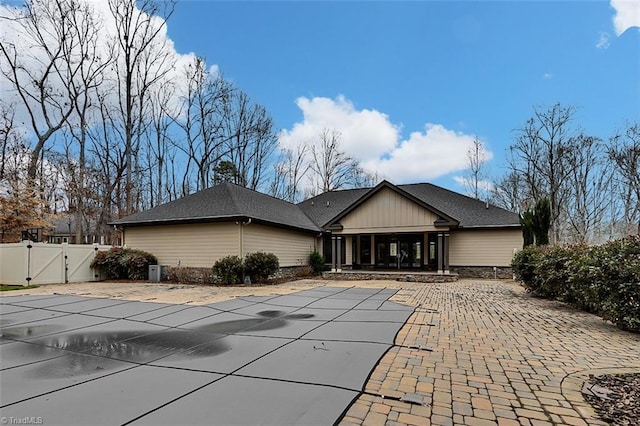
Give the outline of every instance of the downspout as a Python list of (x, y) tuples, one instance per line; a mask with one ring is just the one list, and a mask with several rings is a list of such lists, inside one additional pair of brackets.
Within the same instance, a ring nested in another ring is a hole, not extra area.
[(239, 256), (242, 260), (244, 257), (244, 233), (243, 229), (245, 225), (248, 225), (252, 223), (252, 219), (248, 218), (247, 222), (243, 222), (241, 221), (235, 223), (238, 223), (240, 228), (239, 230), (240, 234), (239, 236), (240, 242), (239, 240), (240, 246), (240, 256)]

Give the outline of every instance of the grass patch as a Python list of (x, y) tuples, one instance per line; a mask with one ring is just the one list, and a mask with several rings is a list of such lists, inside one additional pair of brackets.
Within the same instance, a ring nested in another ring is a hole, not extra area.
[(23, 286), (21, 285), (8, 285), (0, 284), (0, 291), (5, 291), (20, 290), (36, 288), (39, 287), (36, 285)]

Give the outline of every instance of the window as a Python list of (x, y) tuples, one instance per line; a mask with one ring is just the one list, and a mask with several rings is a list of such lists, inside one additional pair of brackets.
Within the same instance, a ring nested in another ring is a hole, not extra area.
[(360, 238), (360, 260), (361, 264), (370, 265), (371, 263), (371, 235), (362, 235)]
[[(323, 236), (323, 256), (325, 260), (325, 263), (332, 264), (332, 234), (326, 232)], [(341, 263), (343, 266), (346, 262), (346, 238), (343, 236), (340, 237), (341, 247)]]

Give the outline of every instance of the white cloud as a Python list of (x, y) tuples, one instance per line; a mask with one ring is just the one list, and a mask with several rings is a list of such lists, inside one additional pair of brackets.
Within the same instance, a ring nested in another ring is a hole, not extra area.
[(296, 100), (297, 105), (303, 113), (303, 122), (295, 123), (291, 130), (283, 130), (279, 137), (280, 145), (284, 148), (290, 148), (302, 143), (312, 143), (324, 129), (340, 130), (342, 136), (341, 141), (343, 150), (353, 157), (365, 161), (376, 159), (393, 148), (396, 143), (399, 132), (399, 127), (391, 123), (387, 115), (375, 110), (356, 110), (353, 104), (340, 94), (335, 100), (323, 97), (317, 97), (311, 98), (301, 97)]
[(640, 0), (611, 0), (610, 6), (615, 9), (616, 13), (613, 19), (614, 26), (617, 36), (619, 36), (631, 27), (640, 27)]
[[(467, 166), (467, 151), (473, 145), (474, 136), (450, 130), (439, 124), (427, 123), (424, 132), (412, 132), (407, 140), (402, 141), (384, 158), (379, 159), (374, 162), (364, 163), (365, 168), (379, 170), (385, 175), (390, 177), (397, 183), (428, 181), (452, 172), (464, 170)], [(492, 158), (493, 154), (487, 151), (487, 161)]]
[[(426, 124), (424, 130), (412, 132), (407, 140), (401, 140), (400, 125), (392, 123), (387, 115), (377, 110), (358, 110), (345, 96), (339, 96), (335, 99), (322, 97), (308, 98), (301, 97), (296, 102), (303, 114), (303, 120), (294, 124), (290, 130), (283, 130), (279, 137), (280, 147), (289, 148), (315, 140), (323, 129), (337, 130), (342, 133), (341, 143), (342, 149), (359, 161), (364, 169), (370, 172), (375, 172), (396, 183), (418, 182), (431, 180), (455, 171), (464, 170), (467, 166), (467, 151), (473, 142), (475, 136), (450, 130), (439, 124)], [(487, 152), (487, 161), (493, 157), (492, 152)]]
[(601, 49), (606, 49), (610, 46), (610, 42), (609, 35), (607, 32), (600, 32), (600, 35), (598, 40), (596, 43), (596, 48)]
[(548, 72), (543, 74), (543, 78), (546, 80), (549, 80), (553, 78), (553, 74)]
[[(3, 19), (0, 28), (0, 37), (7, 46), (15, 46), (16, 51), (21, 65), (30, 70), (34, 75), (38, 75), (47, 63), (45, 52), (20, 24), (21, 20), (17, 18), (25, 12), (23, 8), (0, 4), (0, 16), (7, 17), (15, 17), (11, 19)], [(159, 68), (164, 66), (168, 71), (159, 85), (172, 84), (177, 91), (173, 102), (177, 104), (180, 95), (186, 89), (183, 76), (183, 70), (196, 58), (194, 53), (182, 54), (176, 51), (173, 41), (168, 37), (167, 28), (161, 17), (154, 16), (150, 19), (156, 27), (162, 26), (154, 46), (153, 56), (167, 55), (168, 60), (161, 64), (155, 64)], [(117, 34), (115, 19), (111, 12), (107, 1), (79, 0), (89, 6), (93, 20), (99, 27), (97, 43), (99, 57), (108, 57), (112, 38)], [(17, 108), (18, 122), (28, 122), (26, 114), (10, 82), (5, 79), (0, 72), (0, 98), (8, 102), (15, 101)], [(118, 79), (114, 67), (107, 67), (104, 72), (104, 88)], [(53, 92), (65, 93), (65, 89), (63, 83), (53, 75), (49, 81)], [(117, 90), (112, 88), (108, 90), (111, 96), (111, 103), (117, 103)], [(43, 7), (56, 0), (40, 0), (33, 4)], [(43, 28), (43, 34), (54, 34), (53, 28)], [(7, 71), (7, 66), (4, 61), (0, 61), (0, 65)], [(41, 25), (51, 25), (51, 21), (43, 20)], [(217, 66), (213, 65), (209, 68), (217, 73)], [(143, 14), (140, 10), (136, 9), (136, 13)], [(48, 42), (55, 43), (52, 37)]]
[[(463, 189), (468, 190), (474, 186), (472, 182), (469, 178), (463, 176), (457, 175), (459, 176), (453, 176), (453, 180)], [(480, 191), (485, 192), (491, 191), (494, 187), (493, 182), (486, 180), (478, 180), (478, 187)]]

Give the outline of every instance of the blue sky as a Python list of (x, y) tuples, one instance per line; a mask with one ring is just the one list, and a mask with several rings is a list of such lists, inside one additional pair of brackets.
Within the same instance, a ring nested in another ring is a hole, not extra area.
[[(216, 69), (270, 112), (278, 129), (280, 147), (291, 148), (310, 143), (326, 128), (341, 132), (342, 148), (368, 170), (395, 183), (432, 182), (464, 193), (461, 181), (467, 166), (467, 151), (475, 136), (483, 141), (488, 149), (486, 168), (492, 180), (506, 173), (505, 153), (519, 128), (533, 115), (535, 106), (544, 109), (556, 103), (577, 107), (574, 126), (606, 141), (629, 122), (640, 121), (640, 0), (580, 1), (207, 1), (179, 0), (167, 27), (166, 46), (175, 64), (166, 79), (175, 85), (177, 100), (183, 90), (184, 70), (198, 55), (205, 58), (209, 67)], [(16, 23), (5, 19), (0, 34), (23, 50), (26, 67), (41, 67), (40, 52), (33, 49)], [(105, 0), (86, 0), (102, 21), (99, 44), (106, 50), (115, 25)], [(23, 4), (23, 0), (0, 0), (0, 17)], [(16, 96), (0, 75), (0, 96)]]
[[(282, 146), (294, 146), (326, 126), (342, 131), (345, 150), (393, 182), (428, 181), (461, 191), (453, 177), (463, 175), (466, 146), (473, 135), (483, 139), (491, 153), (488, 168), (494, 178), (505, 172), (505, 149), (513, 142), (514, 131), (532, 115), (534, 106), (548, 106), (557, 102), (578, 107), (575, 123), (588, 133), (606, 140), (629, 121), (640, 120), (640, 28), (640, 5), (636, 1), (613, 5), (605, 1), (466, 2), (456, 1), (359, 2), (289, 1), (180, 1), (168, 26), (168, 34), (179, 54), (193, 52), (219, 67), (223, 74), (269, 110), (282, 132)], [(620, 22), (616, 28), (614, 19), (618, 14)]]

